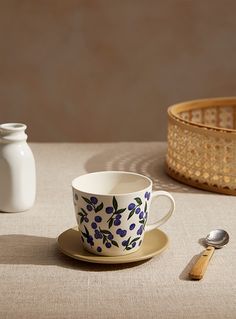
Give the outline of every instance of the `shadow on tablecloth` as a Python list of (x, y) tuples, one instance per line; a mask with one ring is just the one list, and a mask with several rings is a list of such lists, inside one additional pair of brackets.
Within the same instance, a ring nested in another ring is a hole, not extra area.
[(194, 255), (182, 271), (180, 275), (179, 274), (179, 279), (185, 281), (192, 281), (192, 280), (189, 276), (189, 274), (193, 266), (196, 262), (200, 256), (201, 254), (202, 253), (195, 255)]
[[(57, 239), (55, 238), (41, 237), (28, 235), (16, 234), (12, 234), (8, 235), (0, 235), (0, 264), (25, 265), (49, 265), (62, 267), (82, 271), (92, 271), (96, 272), (107, 271), (115, 271), (133, 267), (138, 267), (145, 263), (148, 263), (150, 260), (132, 263), (111, 265), (87, 263), (67, 257), (58, 250), (57, 245)], [(155, 257), (159, 259), (159, 256)]]
[(108, 170), (129, 171), (139, 173), (147, 176), (153, 180), (153, 190), (165, 190), (170, 192), (187, 193), (209, 193), (206, 191), (194, 188), (176, 181), (170, 177), (165, 172), (165, 164), (166, 146), (162, 144), (157, 148), (156, 143), (144, 143), (140, 148), (140, 144), (130, 144), (118, 143), (107, 150), (97, 154), (92, 157), (86, 162), (85, 167), (86, 171), (89, 172)]

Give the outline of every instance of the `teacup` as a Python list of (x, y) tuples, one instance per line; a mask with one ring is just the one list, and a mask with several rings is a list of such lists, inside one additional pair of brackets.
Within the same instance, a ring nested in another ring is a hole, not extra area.
[[(152, 192), (152, 182), (150, 178), (136, 173), (119, 171), (104, 171), (91, 173), (77, 177), (72, 181), (73, 197), (77, 222), (84, 248), (90, 252), (95, 254), (107, 256), (116, 256), (125, 255), (137, 251), (141, 246), (145, 232), (152, 230), (158, 227), (169, 219), (175, 208), (175, 202), (171, 194), (165, 191), (156, 191)], [(147, 220), (152, 199), (160, 196), (166, 196), (170, 201), (170, 208), (166, 214), (159, 220), (152, 224), (147, 224)]]

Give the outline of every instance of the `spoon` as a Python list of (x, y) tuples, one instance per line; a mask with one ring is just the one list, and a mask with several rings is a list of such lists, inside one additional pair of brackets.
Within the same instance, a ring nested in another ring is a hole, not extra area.
[(213, 230), (206, 236), (205, 241), (206, 245), (207, 243), (207, 248), (203, 252), (192, 268), (189, 274), (190, 278), (193, 279), (198, 280), (202, 279), (205, 272), (207, 268), (209, 262), (214, 252), (215, 248), (219, 249), (226, 245), (229, 241), (229, 235), (225, 230), (219, 229), (215, 229), (217, 230)]

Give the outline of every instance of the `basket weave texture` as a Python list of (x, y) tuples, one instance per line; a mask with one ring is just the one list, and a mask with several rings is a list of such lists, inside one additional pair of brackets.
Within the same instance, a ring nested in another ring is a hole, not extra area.
[(222, 98), (198, 100), (177, 104), (168, 108), (168, 149), (166, 159), (166, 165), (168, 174), (174, 178), (184, 183), (200, 188), (221, 193), (236, 195), (236, 97), (230, 98)]

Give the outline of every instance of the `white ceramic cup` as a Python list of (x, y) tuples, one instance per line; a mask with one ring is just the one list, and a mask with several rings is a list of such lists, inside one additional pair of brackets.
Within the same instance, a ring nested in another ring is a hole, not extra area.
[[(95, 254), (107, 256), (118, 256), (132, 253), (139, 249), (141, 245), (145, 231), (149, 231), (158, 227), (169, 219), (175, 208), (175, 202), (171, 194), (165, 191), (156, 191), (152, 192), (152, 181), (146, 176), (131, 172), (113, 171), (106, 171), (102, 172), (97, 172), (79, 176), (72, 181), (73, 197), (76, 217), (84, 248), (90, 252)], [(170, 200), (170, 208), (164, 216), (152, 224), (146, 224), (152, 198), (164, 196)]]

